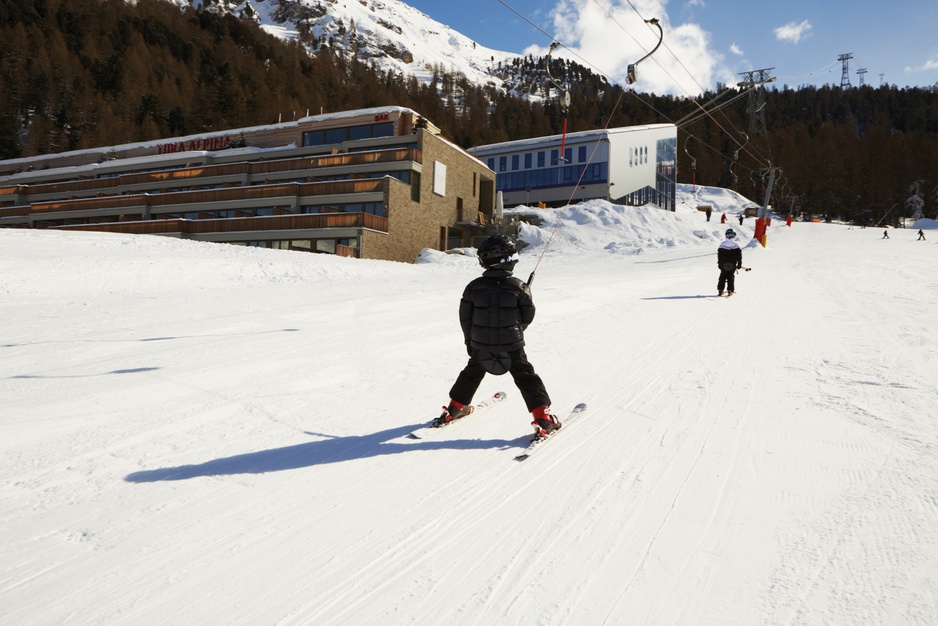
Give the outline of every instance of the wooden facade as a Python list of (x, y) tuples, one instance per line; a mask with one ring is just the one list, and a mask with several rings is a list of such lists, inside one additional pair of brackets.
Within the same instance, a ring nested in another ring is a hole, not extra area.
[[(212, 134), (0, 162), (0, 227), (106, 231), (133, 234), (152, 234), (256, 246), (317, 251), (364, 258), (412, 261), (422, 248), (468, 244), (474, 232), (462, 215), (493, 215), (495, 174), (477, 159), (439, 136), (434, 126), (409, 109), (388, 107), (313, 117), (285, 124), (232, 130)], [(440, 240), (440, 230), (456, 235)]]

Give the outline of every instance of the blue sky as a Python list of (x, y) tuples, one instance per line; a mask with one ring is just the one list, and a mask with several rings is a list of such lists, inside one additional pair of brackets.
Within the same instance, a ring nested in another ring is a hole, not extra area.
[(564, 55), (588, 65), (620, 84), (625, 84), (626, 69), (655, 45), (658, 36), (641, 19), (658, 18), (664, 31), (664, 44), (654, 56), (639, 64), (637, 89), (647, 92), (695, 95), (720, 83), (732, 83), (739, 79), (738, 73), (772, 67), (777, 86), (840, 85), (843, 72), (840, 54), (852, 54), (848, 74), (851, 85), (857, 86), (862, 78), (867, 85), (932, 86), (938, 83), (938, 0), (895, 0), (886, 3), (867, 0), (784, 0), (780, 2), (729, 0), (522, 0), (455, 2), (451, 0), (403, 0), (410, 5), (489, 48), (518, 53), (532, 52), (545, 53), (552, 40), (528, 22), (532, 22), (564, 44), (554, 55)]

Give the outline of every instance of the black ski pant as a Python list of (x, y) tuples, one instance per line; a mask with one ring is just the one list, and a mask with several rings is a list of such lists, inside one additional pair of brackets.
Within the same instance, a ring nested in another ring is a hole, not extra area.
[(725, 285), (730, 293), (735, 291), (735, 275), (736, 271), (734, 267), (734, 270), (729, 272), (725, 271), (721, 271), (718, 282), (718, 291), (723, 291)]
[[(533, 366), (528, 361), (525, 353), (523, 349), (508, 353), (511, 359), (511, 365), (508, 372), (512, 377), (526, 404), (528, 411), (532, 411), (538, 407), (550, 405), (551, 401), (542, 380), (536, 373)], [(471, 349), (468, 363), (458, 376), (450, 392), (451, 399), (462, 404), (470, 404), (480, 384), (487, 373), (478, 360), (478, 350)]]

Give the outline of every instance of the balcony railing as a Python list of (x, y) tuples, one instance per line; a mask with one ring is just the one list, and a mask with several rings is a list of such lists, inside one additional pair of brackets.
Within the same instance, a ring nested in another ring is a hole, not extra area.
[(422, 153), (413, 147), (396, 149), (263, 161), (201, 166), (169, 170), (126, 174), (109, 178), (79, 180), (64, 182), (0, 187), (0, 196), (18, 194), (28, 195), (65, 194), (100, 190), (103, 195), (115, 193), (115, 189), (123, 186), (178, 181), (187, 185), (199, 185), (199, 179), (229, 176), (252, 176), (297, 171), (305, 171), (325, 168), (401, 162), (411, 162), (422, 163)]
[(206, 204), (246, 200), (255, 200), (284, 197), (298, 197), (379, 193), (383, 192), (385, 183), (384, 179), (361, 179), (363, 180), (310, 183), (291, 183), (276, 185), (269, 185), (155, 194), (139, 194), (35, 203), (31, 205), (29, 213), (36, 215), (50, 213), (107, 209), (117, 211), (121, 209), (135, 207), (161, 207), (181, 205)]
[(230, 218), (197, 220), (175, 219), (117, 222), (60, 226), (54, 228), (71, 230), (111, 232), (129, 234), (179, 234), (190, 235), (216, 233), (252, 232), (287, 230), (308, 230), (362, 228), (389, 233), (387, 218), (365, 213), (332, 213), (330, 214), (307, 214), (245, 218)]

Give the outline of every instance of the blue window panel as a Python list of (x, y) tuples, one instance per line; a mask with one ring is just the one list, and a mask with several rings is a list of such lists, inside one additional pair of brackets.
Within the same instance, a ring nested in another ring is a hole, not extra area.
[(354, 140), (371, 139), (371, 128), (370, 124), (365, 126), (357, 126), (349, 128), (349, 139)]
[(520, 155), (512, 155), (512, 163), (511, 168), (514, 172), (520, 168)]
[(582, 163), (587, 160), (587, 146), (579, 146), (578, 149), (578, 162)]
[(325, 144), (327, 145), (341, 143), (346, 140), (346, 128), (340, 128), (338, 129), (330, 129), (325, 131)]
[(392, 121), (387, 123), (377, 124), (373, 125), (372, 129), (373, 131), (372, 136), (375, 138), (383, 137), (394, 136), (395, 125)]
[(325, 141), (325, 135), (323, 131), (319, 130), (317, 131), (311, 131), (305, 132), (303, 138), (305, 147), (324, 145)]
[(524, 155), (524, 168), (527, 169), (531, 169), (532, 165), (532, 153), (528, 153)]
[(540, 150), (537, 154), (537, 167), (541, 168), (545, 166), (545, 152), (541, 151)]

